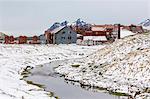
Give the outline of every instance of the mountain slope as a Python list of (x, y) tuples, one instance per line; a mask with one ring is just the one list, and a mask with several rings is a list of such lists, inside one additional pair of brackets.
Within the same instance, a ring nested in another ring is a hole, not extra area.
[(149, 29), (150, 31), (150, 19), (148, 19), (144, 21), (139, 24), (139, 25), (143, 26), (144, 29)]
[(0, 32), (0, 39), (4, 39), (6, 35), (7, 34), (5, 34), (2, 32)]

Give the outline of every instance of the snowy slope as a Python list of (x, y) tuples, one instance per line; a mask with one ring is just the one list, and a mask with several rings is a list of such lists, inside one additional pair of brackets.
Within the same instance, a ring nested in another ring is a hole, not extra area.
[[(65, 78), (68, 79), (78, 81), (82, 84), (85, 85), (96, 86), (105, 88), (114, 92), (119, 92), (128, 94), (135, 98), (140, 99), (150, 99), (150, 33), (146, 33), (148, 34), (140, 34), (133, 36), (127, 37), (123, 39), (118, 40), (102, 49), (90, 55), (86, 58), (82, 59), (71, 60), (67, 63), (63, 63), (60, 67), (56, 68), (56, 71), (61, 74), (65, 75)], [(74, 67), (74, 65), (80, 66), (78, 67)], [(136, 95), (139, 91), (141, 93), (137, 95)]]
[(74, 45), (4, 45), (0, 44), (0, 99), (55, 99), (52, 97), (50, 97), (46, 94), (50, 94), (49, 93), (38, 87), (31, 85), (27, 84), (24, 80), (19, 80), (23, 77), (21, 75), (21, 71), (28, 66), (34, 67), (37, 65), (38, 65), (50, 62), (50, 61), (67, 59), (76, 58), (80, 58), (90, 54), (91, 53), (102, 47), (102, 46), (85, 47)]
[(6, 35), (7, 34), (5, 34), (2, 32), (0, 32), (0, 39), (4, 39)]
[(148, 19), (144, 21), (139, 24), (145, 27), (150, 26), (150, 19)]
[(121, 33), (120, 34), (121, 38), (122, 38), (129, 36), (137, 34), (125, 29), (121, 29)]
[(144, 21), (139, 24), (139, 25), (143, 26), (144, 29), (146, 29), (150, 30), (150, 19), (148, 19)]
[(143, 25), (143, 29), (145, 29), (150, 30), (150, 26), (144, 27)]

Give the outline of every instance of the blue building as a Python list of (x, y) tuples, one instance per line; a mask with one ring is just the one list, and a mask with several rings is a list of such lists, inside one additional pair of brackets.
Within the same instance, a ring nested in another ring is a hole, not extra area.
[(46, 44), (46, 38), (44, 34), (43, 34), (39, 36), (40, 44)]
[(76, 43), (77, 39), (77, 33), (75, 31), (74, 32), (70, 26), (61, 26), (51, 31), (46, 31), (45, 35), (47, 40), (48, 41), (53, 44), (69, 44)]

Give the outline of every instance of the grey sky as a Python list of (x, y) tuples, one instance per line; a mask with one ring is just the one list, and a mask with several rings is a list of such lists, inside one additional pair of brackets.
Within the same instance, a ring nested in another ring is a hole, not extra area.
[(132, 24), (137, 24), (142, 21), (148, 18), (150, 18), (150, 0), (0, 0), (0, 31), (15, 35), (16, 36), (23, 34), (24, 35), (38, 35), (43, 33), (45, 29), (52, 25), (53, 22), (58, 21), (60, 22), (64, 20), (67, 20), (71, 22), (75, 21), (78, 17), (90, 23), (101, 24), (109, 24), (114, 23), (129, 24), (134, 23)]

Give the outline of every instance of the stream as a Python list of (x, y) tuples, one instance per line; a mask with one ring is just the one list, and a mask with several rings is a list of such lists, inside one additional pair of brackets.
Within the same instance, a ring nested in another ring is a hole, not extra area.
[(59, 99), (120, 99), (125, 98), (127, 99), (127, 97), (122, 96), (118, 96), (112, 95), (107, 92), (103, 90), (101, 90), (97, 88), (93, 88), (86, 86), (81, 86), (78, 82), (68, 81), (63, 78), (65, 77), (62, 77), (54, 72), (54, 67), (57, 67), (63, 61), (56, 61), (42, 65), (37, 66), (29, 72), (31, 72), (31, 74), (24, 80), (28, 80), (34, 82), (34, 83), (44, 85), (44, 89), (47, 91), (51, 91), (55, 94), (54, 95), (59, 97)]

